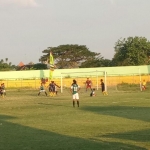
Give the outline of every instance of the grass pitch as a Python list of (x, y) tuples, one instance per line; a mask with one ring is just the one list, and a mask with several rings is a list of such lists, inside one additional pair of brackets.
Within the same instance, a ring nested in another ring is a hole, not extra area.
[(113, 92), (106, 96), (102, 95), (101, 91), (96, 91), (96, 97), (90, 97), (90, 91), (86, 92), (82, 89), (80, 92), (80, 107), (72, 108), (72, 96), (67, 89), (62, 94), (60, 93), (55, 97), (46, 97), (43, 92), (40, 96), (37, 96), (38, 91), (32, 90), (19, 90), (7, 91), (7, 96), (4, 98), (0, 97), (0, 150), (150, 150), (150, 94), (148, 91), (140, 92)]

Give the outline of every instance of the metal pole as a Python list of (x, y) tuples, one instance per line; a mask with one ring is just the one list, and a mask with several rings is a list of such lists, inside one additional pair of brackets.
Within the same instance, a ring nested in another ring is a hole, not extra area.
[(98, 72), (96, 72), (97, 78), (97, 91), (98, 89)]
[(62, 73), (61, 75), (61, 93), (63, 93), (63, 89), (62, 78)]
[(106, 71), (104, 72), (105, 78), (105, 90), (107, 93), (107, 84), (106, 75)]
[(142, 91), (141, 79), (141, 75), (140, 68), (138, 68), (139, 73), (140, 85), (140, 91)]

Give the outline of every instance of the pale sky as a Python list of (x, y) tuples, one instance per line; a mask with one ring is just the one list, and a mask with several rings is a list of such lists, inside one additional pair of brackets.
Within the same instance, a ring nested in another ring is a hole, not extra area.
[(86, 45), (89, 50), (93, 52), (99, 52), (103, 57), (108, 59), (112, 59), (114, 52), (114, 47), (116, 42), (121, 38), (126, 38), (130, 36), (138, 36), (145, 37), (150, 41), (150, 0), (0, 0), (0, 59), (8, 58), (8, 61), (13, 64), (18, 65), (21, 60), (25, 64), (31, 62), (38, 63), (39, 58), (43, 55), (42, 51), (48, 47), (55, 47), (66, 44), (71, 44)]

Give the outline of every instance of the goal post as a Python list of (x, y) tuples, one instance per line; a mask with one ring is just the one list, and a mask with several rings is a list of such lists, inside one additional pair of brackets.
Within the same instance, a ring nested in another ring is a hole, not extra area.
[(141, 73), (140, 68), (138, 68), (139, 76), (140, 85), (139, 83), (140, 89), (141, 92), (142, 90), (142, 84), (141, 77)]
[(104, 78), (105, 82), (104, 80), (105, 84), (105, 90), (107, 93), (107, 80), (106, 75), (106, 71), (104, 71)]
[(61, 86), (61, 93), (63, 93), (63, 90), (65, 87), (70, 88), (71, 84), (73, 79), (76, 79), (78, 84), (83, 86), (80, 87), (82, 88), (85, 87), (85, 81), (88, 77), (89, 78), (92, 80), (93, 86), (95, 88), (98, 90), (100, 86), (100, 79), (102, 78), (104, 80), (105, 84), (105, 89), (107, 92), (107, 75), (106, 71), (102, 71), (94, 70), (96, 71), (84, 72), (69, 72), (61, 73), (61, 82), (60, 80)]
[(142, 76), (140, 68), (138, 68), (137, 72), (127, 74), (113, 75), (112, 76), (110, 75), (107, 76), (108, 81), (111, 83), (112, 83), (112, 87), (109, 87), (108, 86), (110, 92), (110, 88), (111, 88), (112, 91), (122, 92), (137, 91), (142, 91), (142, 80), (146, 80), (148, 77), (148, 75), (144, 74)]

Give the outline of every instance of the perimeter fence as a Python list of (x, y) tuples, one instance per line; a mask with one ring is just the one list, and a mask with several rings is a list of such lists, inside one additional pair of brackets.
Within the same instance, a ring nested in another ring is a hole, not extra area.
[[(147, 88), (149, 87), (150, 79), (150, 74), (145, 74), (141, 75), (137, 74), (120, 75), (116, 74), (108, 74), (110, 75), (106, 75), (106, 80), (104, 80), (106, 83), (108, 91), (117, 91), (136, 90), (140, 90), (143, 81), (144, 79), (147, 83)], [(10, 79), (0, 79), (0, 83), (5, 83), (5, 87), (8, 89), (32, 89), (39, 89), (40, 84), (42, 83), (45, 85), (46, 89), (51, 81), (47, 78), (29, 78), (27, 79), (23, 78), (18, 79), (12, 78), (13, 79), (8, 78)], [(85, 88), (85, 82), (88, 77), (92, 82), (92, 87), (95, 88), (99, 89), (101, 88), (100, 83), (100, 79), (104, 79), (105, 78), (104, 75), (100, 75), (96, 76), (92, 75), (89, 75), (85, 77), (82, 77), (74, 75), (75, 76), (64, 76), (63, 78), (59, 76), (53, 78), (53, 82), (54, 80), (56, 84), (62, 86), (65, 90), (65, 88), (69, 88), (71, 86), (73, 78), (74, 79), (76, 79), (78, 84), (82, 87), (80, 88)]]

